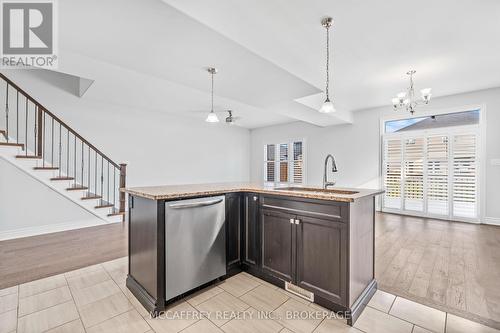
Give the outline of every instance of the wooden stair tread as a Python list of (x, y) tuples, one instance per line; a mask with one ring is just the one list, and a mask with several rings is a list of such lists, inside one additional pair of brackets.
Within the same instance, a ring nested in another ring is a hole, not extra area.
[(25, 159), (41, 159), (41, 157), (36, 155), (16, 155), (16, 158)]
[(85, 195), (85, 196), (80, 199), (82, 200), (88, 200), (99, 199), (103, 198), (99, 195), (92, 193), (87, 193), (87, 195)]
[(74, 177), (67, 177), (63, 176), (65, 177), (54, 177), (49, 179), (53, 181), (66, 180), (74, 180)]
[(43, 166), (41, 167), (34, 167), (34, 170), (57, 170), (60, 168), (56, 167)]
[(107, 208), (114, 207), (114, 204), (101, 199), (101, 201), (100, 199), (98, 205), (93, 208), (97, 208), (95, 209), (103, 208)]
[(112, 211), (108, 214), (106, 215), (109, 217), (118, 216), (122, 216), (122, 220), (124, 221), (125, 216), (125, 212), (120, 212), (118, 208), (114, 207), (110, 210)]
[(7, 146), (20, 147), (24, 149), (24, 144), (17, 143), (5, 142), (0, 142), (0, 146)]
[(78, 185), (74, 185), (66, 189), (68, 191), (86, 190), (89, 188), (87, 187), (82, 185), (76, 184)]
[(115, 216), (120, 216), (118, 215), (124, 216), (125, 214), (125, 212), (114, 212), (107, 214), (108, 217)]

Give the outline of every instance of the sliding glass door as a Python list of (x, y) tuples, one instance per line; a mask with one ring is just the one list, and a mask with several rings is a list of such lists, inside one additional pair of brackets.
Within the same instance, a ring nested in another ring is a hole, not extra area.
[(422, 216), (435, 217), (458, 220), (475, 221), (479, 218), (478, 205), (478, 180), (479, 176), (478, 161), (478, 137), (479, 133), (476, 126), (455, 128), (444, 128), (429, 130), (418, 130), (399, 133), (397, 132), (384, 135), (383, 142), (383, 179), (385, 190), (383, 201), (383, 211)]

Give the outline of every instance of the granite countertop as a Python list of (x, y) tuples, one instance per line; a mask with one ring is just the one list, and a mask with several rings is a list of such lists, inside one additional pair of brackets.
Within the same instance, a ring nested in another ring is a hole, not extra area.
[[(353, 202), (357, 199), (368, 196), (380, 195), (384, 190), (352, 188), (346, 188), (334, 187), (324, 191), (322, 188), (306, 186), (288, 186), (280, 188), (252, 183), (212, 183), (210, 184), (169, 185), (161, 186), (135, 187), (122, 189), (120, 190), (129, 194), (154, 200), (177, 199), (202, 196), (208, 196), (236, 192), (247, 192), (278, 195), (307, 198), (336, 201), (349, 202)], [(294, 190), (289, 189), (292, 187)]]

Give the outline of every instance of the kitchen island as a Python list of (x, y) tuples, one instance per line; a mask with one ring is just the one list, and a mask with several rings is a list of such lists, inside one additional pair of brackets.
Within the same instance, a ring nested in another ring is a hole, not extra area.
[[(335, 188), (326, 190), (308, 187), (282, 187), (278, 188), (246, 183), (224, 183), (192, 185), (140, 187), (124, 189), (129, 195), (129, 271), (126, 285), (149, 312), (157, 313), (165, 309), (171, 303), (215, 281), (226, 278), (243, 270), (257, 277), (334, 311), (343, 312), (351, 325), (355, 321), (377, 288), (374, 276), (374, 238), (375, 196), (383, 192), (378, 190)], [(178, 288), (186, 280), (197, 279), (196, 272), (213, 280), (201, 280), (189, 290)], [(186, 229), (190, 224), (206, 220), (213, 224), (215, 231), (199, 229), (205, 228), (205, 221), (191, 229)], [(176, 261), (185, 278), (176, 277), (175, 269), (169, 268), (172, 261)], [(206, 257), (210, 264), (182, 258), (192, 258), (195, 253), (198, 258)], [(222, 207), (223, 213), (217, 213), (216, 207)], [(186, 215), (175, 215), (184, 210)], [(221, 260), (225, 267), (220, 270)]]

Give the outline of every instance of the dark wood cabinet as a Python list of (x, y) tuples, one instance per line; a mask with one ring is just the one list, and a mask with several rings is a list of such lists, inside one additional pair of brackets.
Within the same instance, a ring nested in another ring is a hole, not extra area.
[(296, 247), (296, 273), (294, 283), (300, 287), (339, 304), (347, 306), (347, 227), (346, 223), (333, 221), (324, 219), (301, 216), (296, 216), (296, 224), (297, 236)]
[(261, 265), (260, 255), (260, 250), (259, 223), (260, 219), (259, 208), (259, 195), (252, 193), (245, 193), (243, 198), (244, 202), (243, 235), (243, 263), (250, 267), (257, 268)]
[(295, 265), (294, 257), (295, 249), (295, 230), (293, 222), (295, 215), (290, 214), (268, 209), (261, 209), (261, 228), (262, 270), (263, 272), (287, 281), (292, 281), (294, 275)]
[(238, 193), (226, 194), (225, 201), (226, 199), (226, 217), (225, 221), (226, 233), (226, 260), (228, 273), (235, 268), (239, 268), (241, 261), (241, 231), (242, 204), (241, 195)]
[[(290, 195), (243, 192), (225, 193), (225, 221), (227, 278), (243, 270), (281, 288), (285, 287), (287, 281), (300, 288), (295, 289), (299, 294), (308, 291), (313, 294), (314, 302), (333, 311), (344, 311), (350, 326), (357, 319), (376, 290), (377, 286), (374, 276), (374, 220), (375, 202), (373, 194), (350, 201), (321, 200)], [(149, 311), (157, 313), (178, 298), (166, 299), (165, 250), (165, 204), (167, 200), (152, 200), (131, 195), (129, 206), (129, 272), (126, 284), (129, 289)]]
[(347, 214), (343, 204), (336, 205), (332, 204), (325, 205), (320, 202), (307, 200), (301, 201), (296, 199), (290, 200), (264, 196), (261, 215), (262, 271), (307, 290), (324, 299), (343, 306), (348, 306), (348, 225), (346, 221)]

